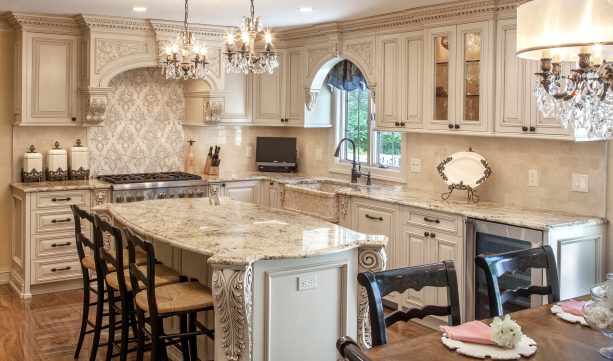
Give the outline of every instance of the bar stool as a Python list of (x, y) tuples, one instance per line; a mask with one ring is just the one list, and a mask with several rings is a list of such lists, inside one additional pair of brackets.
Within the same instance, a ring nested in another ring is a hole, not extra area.
[[(96, 250), (101, 246), (94, 237), (94, 242), (82, 233), (83, 220), (93, 226), (94, 220), (93, 216), (89, 213), (76, 205), (70, 206), (74, 216), (76, 246), (81, 265), (83, 284), (83, 306), (80, 332), (74, 358), (78, 358), (86, 335), (93, 333), (92, 347), (90, 357), (91, 361), (95, 360), (99, 344), (100, 334), (102, 330), (108, 328), (108, 324), (102, 325), (103, 317), (108, 315), (104, 313), (104, 304), (108, 301), (104, 299), (104, 280), (100, 276), (102, 272), (100, 264), (100, 259)], [(89, 314), (90, 308), (96, 306), (95, 319), (93, 323), (89, 318)], [(96, 301), (90, 302), (91, 293), (96, 294)], [(91, 327), (88, 331), (88, 326)]]
[[(122, 234), (120, 229), (109, 224), (98, 216), (94, 214), (95, 237), (101, 238), (104, 231), (110, 234), (114, 242), (114, 251), (108, 250), (103, 247), (99, 247), (102, 274), (106, 284), (109, 303), (109, 340), (107, 344), (107, 361), (118, 355), (121, 360), (125, 360), (129, 352), (136, 351), (136, 349), (128, 349), (129, 342), (134, 341), (137, 333), (136, 315), (134, 305), (134, 296), (132, 285), (129, 280), (129, 264), (123, 260), (130, 257), (128, 250), (123, 248)], [(160, 264), (156, 264), (155, 268), (157, 272), (156, 283), (166, 285), (180, 282), (180, 274), (173, 270)], [(118, 354), (113, 354), (113, 347), (115, 343), (115, 331), (121, 327), (120, 350)], [(134, 264), (142, 265), (146, 263), (146, 255), (141, 252), (134, 252)], [(117, 314), (121, 314), (121, 323), (116, 321)], [(131, 326), (134, 338), (130, 339), (129, 330)], [(116, 297), (119, 292), (119, 299)]]
[[(214, 330), (209, 329), (196, 320), (198, 312), (213, 311), (213, 296), (211, 290), (193, 279), (188, 283), (186, 277), (182, 277), (181, 283), (160, 286), (157, 281), (157, 270), (153, 244), (149, 241), (143, 239), (126, 227), (125, 231), (128, 241), (130, 260), (136, 259), (134, 256), (138, 249), (143, 250), (147, 256), (146, 267), (140, 267), (134, 262), (130, 261), (130, 276), (133, 289), (137, 290), (135, 294), (135, 300), (139, 325), (138, 330), (138, 346), (137, 359), (141, 361), (144, 348), (144, 342), (146, 335), (151, 341), (151, 360), (167, 360), (166, 346), (180, 342), (184, 360), (198, 360), (197, 351), (197, 335), (205, 335), (214, 340)], [(180, 329), (178, 333), (165, 333), (163, 326), (163, 320), (173, 316), (179, 316)], [(150, 327), (149, 331), (145, 326), (146, 322)], [(150, 319), (144, 318), (147, 313)], [(144, 291), (141, 285), (145, 286)]]

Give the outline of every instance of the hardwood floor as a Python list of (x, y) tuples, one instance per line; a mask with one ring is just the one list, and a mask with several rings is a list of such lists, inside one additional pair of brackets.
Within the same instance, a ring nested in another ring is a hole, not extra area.
[[(30, 300), (23, 300), (9, 287), (5, 285), (0, 285), (0, 361), (49, 361), (72, 360), (79, 332), (82, 298), (82, 290), (75, 290), (35, 296)], [(410, 322), (406, 324), (398, 323), (388, 328), (388, 341), (391, 342), (432, 332), (432, 329)], [(90, 351), (90, 336), (85, 341), (78, 360), (88, 360)], [(104, 360), (104, 350), (99, 350), (97, 359)], [(128, 359), (134, 360), (133, 353)]]

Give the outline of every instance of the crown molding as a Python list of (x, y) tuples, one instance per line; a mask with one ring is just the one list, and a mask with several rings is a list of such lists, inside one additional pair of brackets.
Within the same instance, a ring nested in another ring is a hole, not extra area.
[(103, 16), (87, 14), (77, 14), (75, 18), (80, 27), (92, 31), (107, 32), (126, 31), (133, 32), (137, 31), (144, 32), (148, 32), (152, 31), (151, 26), (147, 19), (142, 19), (118, 17)]
[(458, 17), (482, 16), (487, 15), (493, 16), (502, 11), (515, 10), (519, 0), (463, 0), (451, 3), (421, 7), (359, 19), (340, 22), (325, 23), (277, 32), (274, 38), (285, 42), (301, 40), (317, 39), (334, 34), (346, 34), (382, 31), (405, 27), (418, 26), (424, 27), (431, 23), (457, 20)]
[[(189, 30), (198, 36), (217, 38), (215, 37), (225, 38), (227, 33), (237, 31), (237, 27), (211, 25), (207, 24), (189, 23)], [(149, 19), (151, 27), (156, 34), (176, 36), (177, 32), (183, 31), (183, 22), (154, 19)]]
[(74, 17), (68, 16), (49, 15), (24, 13), (10, 12), (6, 15), (6, 19), (11, 26), (16, 30), (21, 31), (25, 30), (32, 31), (47, 31), (52, 30), (57, 33), (75, 34), (79, 32), (79, 26)]

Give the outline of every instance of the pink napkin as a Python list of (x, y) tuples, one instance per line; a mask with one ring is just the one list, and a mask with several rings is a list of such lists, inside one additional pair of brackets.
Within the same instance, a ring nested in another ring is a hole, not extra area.
[(497, 344), (490, 339), (490, 326), (487, 325), (480, 321), (471, 321), (458, 326), (441, 326), (440, 330), (448, 335), (452, 339), (454, 340), (480, 344), (488, 344), (495, 345)]
[(565, 312), (578, 316), (583, 316), (583, 306), (584, 306), (586, 302), (584, 301), (578, 301), (574, 299), (570, 299), (570, 300), (560, 302), (560, 306), (564, 312)]

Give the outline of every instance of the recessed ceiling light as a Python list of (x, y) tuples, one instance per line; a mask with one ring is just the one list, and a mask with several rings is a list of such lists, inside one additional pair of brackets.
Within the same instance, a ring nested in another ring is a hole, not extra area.
[(299, 10), (301, 12), (312, 12), (313, 10), (313, 8), (311, 7), (300, 7)]
[(136, 12), (146, 12), (147, 10), (147, 8), (145, 7), (133, 7), (132, 10)]

